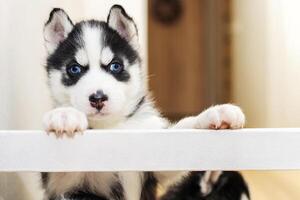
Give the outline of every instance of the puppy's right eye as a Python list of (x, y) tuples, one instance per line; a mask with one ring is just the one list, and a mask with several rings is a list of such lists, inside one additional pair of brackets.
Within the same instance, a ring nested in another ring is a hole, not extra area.
[(109, 71), (113, 73), (114, 74), (120, 73), (124, 68), (124, 67), (121, 63), (117, 62), (113, 62), (109, 64)]
[(82, 71), (82, 66), (78, 65), (79, 64), (75, 64), (73, 65), (72, 65), (68, 67), (67, 68), (67, 73), (72, 76), (76, 76), (81, 74), (83, 70)]

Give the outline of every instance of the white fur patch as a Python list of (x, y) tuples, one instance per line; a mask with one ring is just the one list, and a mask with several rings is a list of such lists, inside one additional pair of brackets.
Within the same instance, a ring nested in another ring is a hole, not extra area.
[(125, 195), (125, 199), (132, 200), (140, 200), (142, 188), (142, 174), (144, 173), (136, 172), (120, 172), (119, 175), (121, 184), (122, 184), (124, 191)]
[(87, 24), (88, 25), (83, 26), (82, 30), (83, 32), (84, 49), (85, 49), (88, 59), (90, 68), (99, 68), (100, 66), (100, 59), (101, 51), (103, 47), (102, 40), (101, 35), (102, 37), (101, 30), (100, 31), (99, 27), (91, 27), (91, 26)]
[(88, 183), (88, 186), (91, 191), (97, 194), (106, 195), (104, 196), (109, 196), (111, 192), (111, 187), (114, 183), (118, 181), (117, 177), (114, 173), (110, 172), (88, 172), (86, 173), (85, 174), (85, 179)]
[(89, 116), (97, 114), (98, 111), (94, 108), (90, 106), (89, 96), (94, 93), (98, 90), (102, 90), (104, 94), (108, 96), (108, 100), (104, 102), (104, 106), (101, 110), (98, 117), (102, 118), (108, 115), (118, 115), (118, 116), (122, 115), (125, 103), (126, 103), (126, 85), (118, 81), (111, 75), (104, 71), (94, 67), (89, 69), (85, 75), (78, 81), (76, 85), (69, 89), (70, 95), (71, 104), (75, 107)]
[(101, 60), (102, 64), (107, 65), (111, 62), (114, 57), (114, 55), (110, 48), (109, 47), (106, 47), (102, 50), (101, 55)]
[(200, 181), (199, 185), (201, 186), (201, 190), (202, 194), (206, 196), (207, 195), (210, 193), (214, 185), (218, 180), (219, 176), (223, 173), (220, 171), (206, 171)]
[(61, 105), (59, 106), (66, 105), (70, 105), (70, 98), (67, 92), (66, 87), (62, 84), (61, 79), (62, 81), (62, 73), (61, 71), (53, 70), (49, 73), (49, 83), (52, 94), (55, 98), (56, 102), (54, 103)]
[(84, 49), (80, 49), (76, 52), (75, 57), (76, 60), (81, 66), (85, 66), (89, 64), (89, 62), (88, 57), (86, 51)]
[(49, 195), (53, 195), (53, 194), (57, 195), (61, 195), (71, 190), (75, 187), (79, 187), (83, 185), (84, 179), (84, 173), (75, 172), (71, 173), (68, 173), (60, 172), (58, 173), (49, 173), (49, 181), (47, 187), (47, 194)]
[(246, 194), (243, 193), (241, 196), (240, 200), (249, 200), (249, 199)]

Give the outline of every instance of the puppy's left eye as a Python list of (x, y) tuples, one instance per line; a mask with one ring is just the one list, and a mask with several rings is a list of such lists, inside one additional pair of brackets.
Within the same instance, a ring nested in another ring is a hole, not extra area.
[(81, 74), (82, 70), (82, 67), (79, 65), (76, 64), (69, 66), (67, 69), (68, 74), (72, 76), (75, 76)]
[(109, 64), (109, 71), (115, 74), (117, 73), (121, 73), (119, 72), (123, 71), (124, 67), (123, 64), (117, 62), (113, 62)]

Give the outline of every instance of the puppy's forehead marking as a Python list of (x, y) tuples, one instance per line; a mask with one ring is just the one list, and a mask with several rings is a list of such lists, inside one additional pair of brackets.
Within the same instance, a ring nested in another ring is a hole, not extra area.
[(100, 27), (98, 26), (92, 26), (89, 24), (85, 24), (82, 28), (83, 35), (84, 49), (85, 49), (88, 60), (89, 65), (91, 68), (96, 67), (98, 68), (100, 63), (101, 49), (103, 48), (102, 39), (102, 31)]
[(75, 57), (76, 60), (80, 65), (85, 66), (89, 64), (89, 62), (86, 51), (85, 50), (81, 48), (82, 49), (80, 49), (76, 52)]
[(103, 49), (101, 53), (101, 63), (105, 65), (107, 65), (111, 62), (114, 57), (114, 53), (111, 51), (110, 47), (107, 47), (103, 48)]

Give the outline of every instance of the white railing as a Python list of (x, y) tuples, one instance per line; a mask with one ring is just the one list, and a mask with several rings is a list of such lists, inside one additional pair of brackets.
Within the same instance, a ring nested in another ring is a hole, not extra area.
[(83, 135), (79, 135), (72, 139), (57, 139), (53, 136), (48, 136), (44, 131), (0, 131), (0, 171), (103, 171), (144, 170), (148, 171), (161, 170), (235, 170), (296, 169), (300, 169), (300, 129), (258, 129), (224, 130), (215, 131), (210, 130), (96, 130), (86, 131)]

